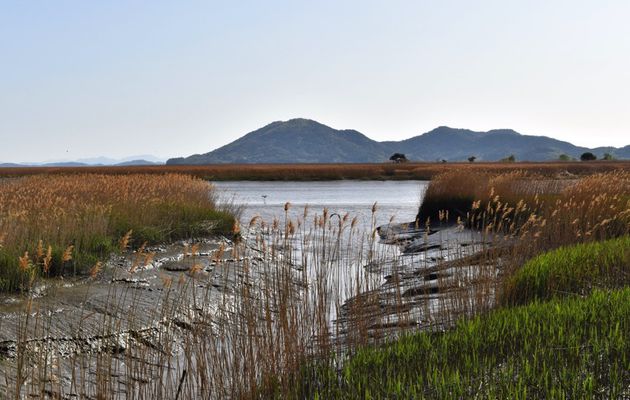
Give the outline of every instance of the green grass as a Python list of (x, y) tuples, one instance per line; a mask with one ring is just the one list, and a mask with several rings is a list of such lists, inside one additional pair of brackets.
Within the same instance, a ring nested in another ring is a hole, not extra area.
[(413, 398), (511, 398), (589, 398), (598, 397), (617, 398), (630, 395), (630, 287), (615, 291), (595, 290), (586, 298), (566, 298), (503, 309), (459, 323), (454, 329), (443, 333), (421, 333), (405, 337), (383, 347), (361, 349), (348, 361), (339, 374), (329, 368), (311, 369), (302, 372), (304, 378), (295, 393), (296, 398), (406, 399)]
[(587, 243), (563, 247), (540, 255), (531, 260), (518, 270), (506, 282), (502, 297), (502, 303), (511, 305), (527, 303), (535, 299), (549, 299), (556, 296), (562, 296), (570, 294), (586, 294), (596, 287), (603, 287), (612, 288), (630, 284), (630, 235), (600, 242)]
[(292, 377), (296, 389), (292, 394), (294, 398), (404, 399), (413, 398), (508, 398), (513, 399), (564, 398), (625, 398), (630, 396), (630, 286), (629, 266), (630, 236), (599, 242), (574, 245), (547, 252), (529, 261), (506, 282), (505, 306), (485, 315), (462, 320), (452, 329), (445, 332), (423, 332), (403, 337), (381, 347), (367, 347), (357, 350), (338, 371), (331, 362), (317, 362), (306, 366)]
[(133, 231), (131, 246), (136, 248), (145, 242), (151, 243), (168, 242), (183, 238), (197, 237), (212, 234), (230, 235), (236, 218), (227, 211), (218, 210), (211, 205), (189, 205), (174, 203), (165, 203), (154, 206), (152, 222), (136, 220), (127, 213), (112, 215), (112, 225), (113, 239), (118, 240), (129, 230)]

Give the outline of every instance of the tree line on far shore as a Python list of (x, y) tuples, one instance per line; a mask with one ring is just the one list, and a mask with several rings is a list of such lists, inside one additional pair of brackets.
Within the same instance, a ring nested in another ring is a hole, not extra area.
[[(397, 163), (404, 163), (409, 161), (404, 154), (400, 153), (395, 153), (388, 159), (391, 161)], [(580, 161), (593, 161), (597, 160), (597, 156), (591, 152), (584, 152), (580, 157)], [(578, 161), (574, 158), (566, 154), (561, 154), (558, 158), (559, 161)], [(500, 159), (499, 162), (516, 162), (516, 158), (514, 154), (512, 154), (507, 157)], [(608, 153), (604, 153), (601, 160), (606, 160), (611, 161), (616, 159), (612, 154)], [(476, 161), (477, 157), (473, 155), (467, 158), (468, 162), (472, 163)], [(439, 162), (446, 163), (448, 160), (442, 159), (437, 161)]]

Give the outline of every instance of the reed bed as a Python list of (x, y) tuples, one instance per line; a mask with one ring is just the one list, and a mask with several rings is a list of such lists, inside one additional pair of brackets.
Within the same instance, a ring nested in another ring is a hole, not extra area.
[(553, 180), (523, 171), (516, 171), (504, 174), (451, 172), (436, 177), (428, 187), (417, 217), (418, 223), (422, 225), (444, 220), (457, 221), (470, 227), (497, 236), (516, 238), (523, 244), (519, 250), (523, 257), (530, 258), (536, 254), (565, 244), (616, 237), (627, 234), (630, 221), (630, 173), (625, 171), (593, 174), (579, 179), (563, 180)]
[[(566, 251), (592, 255), (596, 264), (624, 248), (630, 225), (630, 173), (622, 170), (557, 183), (525, 172), (498, 174), (465, 170), (462, 176), (443, 176), (434, 180), (427, 192), (427, 201), (438, 195), (445, 200), (474, 182), (467, 207), (455, 222), (458, 230), (467, 227), (483, 236), (471, 255), (460, 259), (436, 261), (420, 258), (416, 265), (422, 280), (432, 275), (447, 289), (439, 298), (426, 291), (419, 300), (402, 289), (404, 256), (377, 243), (375, 226), (366, 232), (359, 231), (351, 216), (334, 216), (305, 209), (302, 217), (264, 222), (257, 218), (232, 233), (244, 234), (244, 241), (221, 247), (208, 256), (213, 266), (206, 270), (194, 248), (187, 255), (191, 267), (177, 278), (165, 277), (162, 284), (163, 299), (148, 317), (149, 335), (133, 311), (144, 299), (141, 290), (112, 294), (109, 315), (126, 310), (125, 326), (139, 329), (122, 330), (120, 320), (104, 317), (100, 338), (114, 338), (99, 351), (67, 357), (51, 347), (47, 356), (34, 359), (33, 338), (23, 334), (16, 351), (20, 374), (9, 392), (18, 396), (47, 393), (59, 398), (75, 394), (104, 398), (454, 398), (547, 398), (621, 397), (629, 395), (630, 293), (626, 287), (610, 289), (604, 279), (599, 289), (581, 292), (572, 287), (565, 291), (588, 296), (570, 296), (530, 303), (529, 299), (555, 297), (534, 295), (538, 290), (527, 285), (517, 296), (526, 304), (516, 308), (504, 299), (511, 287), (507, 282), (522, 270), (526, 280), (540, 280), (546, 273), (523, 264), (549, 250), (548, 260), (558, 256), (553, 249), (587, 243)], [(462, 279), (455, 284), (440, 276), (447, 270), (466, 270), (473, 264), (480, 268), (478, 276)], [(384, 292), (382, 278), (364, 268), (388, 264), (387, 284), (394, 289)], [(449, 220), (447, 201), (428, 225)], [(622, 241), (598, 253), (596, 243), (606, 240)], [(563, 279), (553, 279), (557, 286), (543, 286), (543, 290), (564, 291)], [(37, 324), (33, 309), (29, 308), (23, 325)], [(423, 333), (410, 309), (422, 310)], [(384, 305), (395, 318), (381, 317)], [(563, 271), (580, 271), (568, 263)], [(618, 261), (626, 268), (627, 252)], [(382, 304), (382, 295), (394, 301)]]
[(208, 183), (188, 176), (172, 174), (160, 175), (134, 174), (126, 175), (79, 174), (75, 175), (40, 175), (0, 180), (0, 290), (11, 290), (29, 286), (35, 275), (54, 275), (80, 272), (104, 260), (119, 247), (119, 239), (126, 235), (126, 245), (139, 247), (144, 242), (152, 243), (232, 230), (233, 217), (217, 207), (211, 187)]
[(440, 174), (448, 172), (477, 173), (483, 172), (496, 174), (517, 171), (525, 171), (547, 177), (560, 178), (589, 175), (594, 173), (630, 170), (630, 161), (598, 161), (594, 162), (533, 162), (503, 163), (443, 163), (413, 162), (401, 164), (387, 163), (347, 164), (224, 164), (180, 166), (176, 165), (117, 167), (40, 167), (0, 168), (0, 176), (6, 177), (45, 174), (82, 174), (86, 173), (109, 174), (157, 174), (174, 173), (190, 175), (209, 180), (267, 180), (306, 181), (352, 179), (379, 180), (429, 180)]
[[(515, 205), (520, 202), (533, 203), (538, 201), (538, 197), (557, 198), (562, 190), (577, 182), (577, 176), (569, 179), (551, 179), (543, 175), (525, 170), (516, 170), (503, 173), (470, 170), (468, 171), (450, 171), (436, 176), (431, 182), (424, 196), (417, 218), (424, 225), (428, 219), (435, 221), (439, 219), (446, 219), (451, 222), (462, 220), (470, 225), (475, 224), (474, 218), (480, 217), (479, 212), (488, 211), (500, 200), (502, 205), (509, 204)], [(477, 215), (471, 215), (474, 207)]]
[[(472, 212), (470, 218), (475, 220), (475, 226), (510, 243), (510, 252), (502, 256), (508, 259), (510, 266), (505, 268), (505, 275), (512, 274), (529, 260), (539, 254), (564, 246), (580, 243), (600, 241), (619, 237), (630, 234), (630, 172), (613, 172), (588, 176), (563, 187), (551, 182), (541, 185), (539, 180), (537, 190), (521, 195), (521, 199), (516, 201), (508, 195), (502, 196), (500, 190), (495, 190), (491, 187), (485, 210), (480, 208)], [(503, 182), (508, 187), (522, 188), (527, 180), (519, 180)], [(472, 207), (479, 207), (479, 201)], [(550, 184), (551, 188), (545, 189)]]
[[(535, 174), (519, 171), (499, 175), (484, 173), (461, 174), (449, 173), (439, 176), (429, 184), (418, 217), (418, 223), (445, 220), (454, 220), (482, 233), (492, 245), (482, 262), (499, 266), (505, 278), (526, 270), (520, 270), (529, 260), (547, 251), (580, 243), (598, 242), (630, 235), (630, 173), (623, 171), (596, 174), (578, 179), (564, 180), (550, 180)], [(559, 254), (565, 258), (577, 254), (579, 250)], [(588, 254), (596, 254), (596, 245), (588, 249)], [(519, 293), (517, 297), (527, 298), (526, 293)]]

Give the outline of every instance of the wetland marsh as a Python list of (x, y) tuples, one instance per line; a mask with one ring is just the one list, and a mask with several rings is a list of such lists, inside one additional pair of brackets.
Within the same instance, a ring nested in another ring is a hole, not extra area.
[[(76, 208), (98, 214), (102, 235), (109, 234), (102, 261), (85, 264), (85, 241), (53, 242), (61, 250), (57, 260), (65, 272), (46, 274), (49, 239), (26, 235), (35, 232), (39, 219), (28, 220), (30, 229), (6, 229), (17, 214), (5, 205), (3, 252), (19, 278), (17, 287), (4, 293), (0, 313), (0, 384), (10, 397), (71, 398), (311, 398), (420, 397), (517, 395), (527, 397), (595, 394), (626, 395), (629, 388), (627, 348), (615, 345), (627, 339), (627, 321), (622, 306), (607, 319), (593, 314), (606, 294), (622, 300), (628, 261), (627, 245), (574, 250), (596, 264), (614, 250), (615, 287), (602, 278), (593, 292), (573, 289), (593, 286), (588, 274), (552, 280), (552, 286), (528, 284), (549, 272), (536, 272), (537, 256), (565, 260), (563, 276), (571, 273), (576, 258), (552, 253), (559, 247), (627, 238), (630, 222), (629, 173), (622, 171), (556, 181), (523, 172), (500, 174), (470, 172), (443, 173), (431, 181), (247, 182), (209, 183), (166, 174), (169, 184), (134, 175), (144, 185), (156, 185), (154, 190), (135, 191), (133, 183), (118, 186), (116, 196), (138, 206), (138, 212), (114, 212), (121, 199), (100, 197), (103, 207)], [(536, 334), (541, 324), (550, 326), (545, 335), (582, 348), (580, 363), (559, 375), (551, 372), (554, 359), (526, 362), (530, 354), (540, 357), (548, 353)], [(173, 236), (151, 240), (141, 225), (120, 225), (120, 215), (145, 219)], [(209, 206), (205, 212), (190, 212), (190, 206), (176, 207), (187, 197), (166, 195), (174, 183), (195, 193), (196, 204)], [(497, 336), (498, 353), (479, 348), (481, 336), (493, 335), (515, 323), (525, 330)], [(151, 203), (183, 211), (182, 217), (152, 219)], [(575, 328), (586, 311), (597, 325), (585, 333)], [(35, 178), (20, 178), (10, 184), (28, 183), (34, 194), (43, 185), (30, 185)], [(552, 311), (565, 309), (577, 317), (560, 319)], [(90, 224), (80, 223), (71, 232), (91, 232)], [(60, 209), (87, 194), (54, 203)], [(227, 222), (226, 214), (239, 212), (240, 223)], [(455, 367), (441, 363), (442, 356), (458, 361)], [(409, 360), (419, 358), (438, 361), (418, 364)], [(461, 341), (467, 331), (477, 342)], [(67, 218), (64, 227), (85, 219)], [(572, 294), (566, 299), (549, 294), (565, 292)], [(83, 176), (93, 182), (112, 178)], [(587, 384), (579, 385), (579, 376), (587, 376)], [(592, 336), (604, 337), (595, 347)], [(411, 375), (424, 378), (410, 383)], [(30, 203), (4, 203), (16, 207)], [(610, 361), (591, 363), (596, 357)], [(521, 322), (528, 313), (537, 316)]]

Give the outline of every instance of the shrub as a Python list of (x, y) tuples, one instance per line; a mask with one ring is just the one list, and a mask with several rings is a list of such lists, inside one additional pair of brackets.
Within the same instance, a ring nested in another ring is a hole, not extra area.
[(561, 161), (572, 161), (573, 159), (573, 158), (566, 154), (562, 154), (557, 158)]
[(617, 159), (611, 154), (609, 153), (604, 153), (603, 158), (601, 159), (609, 161)]

